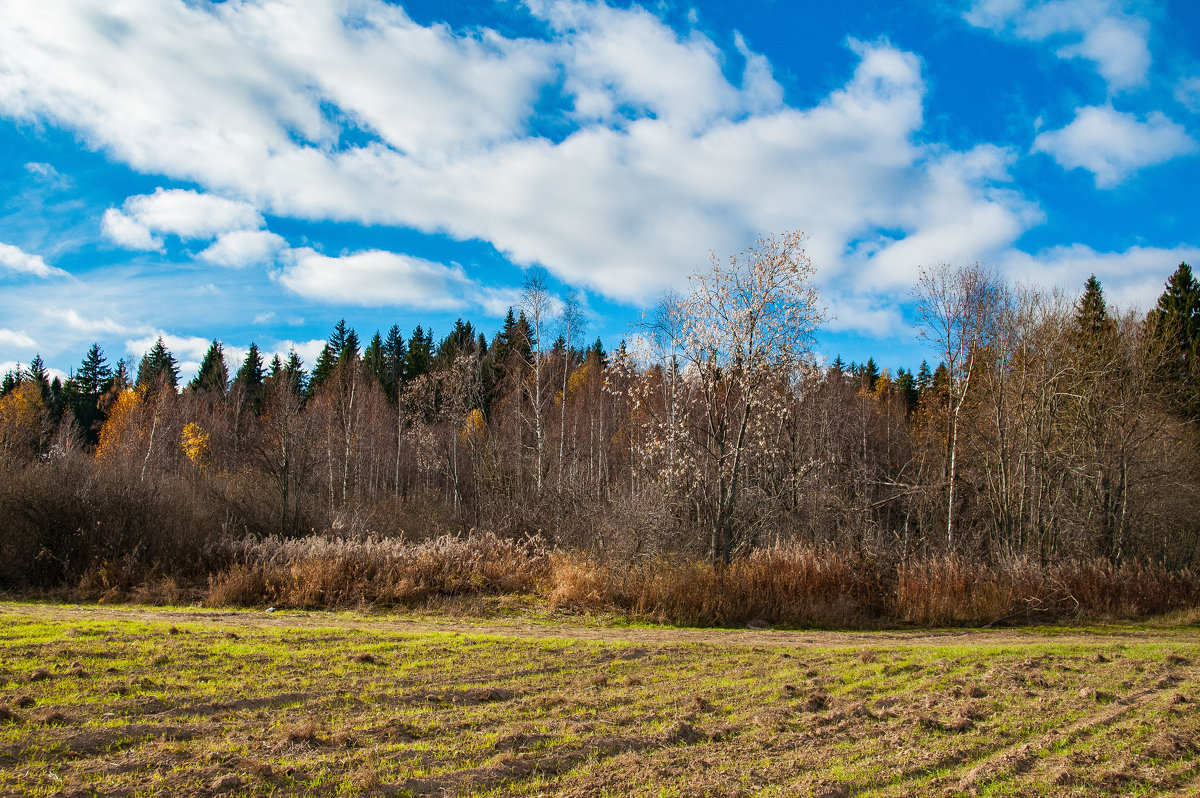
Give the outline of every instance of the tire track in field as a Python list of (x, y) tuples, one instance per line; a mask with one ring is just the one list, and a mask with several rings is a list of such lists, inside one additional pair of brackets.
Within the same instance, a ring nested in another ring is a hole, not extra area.
[(1079, 720), (1069, 726), (1007, 746), (974, 763), (970, 770), (961, 776), (954, 786), (957, 790), (966, 791), (1005, 776), (1022, 774), (1028, 771), (1042, 759), (1045, 765), (1045, 758), (1040, 754), (1050, 749), (1089, 738), (1098, 731), (1106, 729), (1137, 710), (1143, 710), (1163, 695), (1163, 689), (1156, 686), (1143, 689), (1118, 701), (1104, 709)]

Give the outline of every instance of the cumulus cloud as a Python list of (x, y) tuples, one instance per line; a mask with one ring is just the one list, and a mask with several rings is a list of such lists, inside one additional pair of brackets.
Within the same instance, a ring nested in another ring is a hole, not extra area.
[(18, 274), (25, 274), (43, 278), (48, 278), (54, 276), (61, 276), (67, 274), (63, 270), (49, 266), (41, 256), (26, 253), (18, 247), (10, 244), (0, 243), (0, 268)]
[(324, 255), (308, 248), (292, 250), (290, 255), (291, 263), (280, 272), (278, 279), (288, 289), (302, 296), (321, 300), (368, 306), (392, 305), (433, 310), (451, 310), (463, 307), (467, 298), (479, 295), (482, 289), (466, 276), (461, 267), (445, 265), (396, 253), (374, 250), (334, 257)]
[(1079, 108), (1074, 120), (1064, 128), (1039, 134), (1034, 141), (1033, 150), (1047, 153), (1066, 169), (1082, 168), (1094, 173), (1096, 186), (1100, 188), (1112, 188), (1138, 169), (1168, 161), (1177, 156), (1194, 152), (1197, 148), (1196, 142), (1189, 137), (1182, 126), (1172, 121), (1160, 112), (1153, 112), (1142, 122), (1135, 115), (1116, 111), (1109, 106)]
[(1108, 301), (1123, 309), (1134, 309), (1144, 312), (1154, 305), (1164, 288), (1165, 279), (1179, 262), (1199, 262), (1200, 248), (1188, 245), (1169, 248), (1135, 246), (1123, 251), (1103, 252), (1082, 244), (1048, 248), (1033, 254), (1013, 250), (999, 264), (1012, 279), (1037, 285), (1061, 287), (1071, 291), (1080, 291), (1089, 276), (1095, 274), (1102, 284)]
[(265, 230), (237, 230), (220, 234), (214, 243), (199, 254), (200, 259), (217, 265), (235, 268), (273, 263), (277, 255), (286, 248), (286, 242), (282, 237)]
[[(257, 230), (264, 222), (262, 215), (250, 204), (192, 190), (173, 189), (165, 190), (160, 187), (153, 194), (132, 196), (126, 199), (121, 209), (110, 208), (105, 212), (102, 222), (103, 231), (111, 240), (126, 248), (144, 250), (159, 250), (163, 248), (161, 234), (173, 235), (183, 239), (206, 239), (230, 232)], [(237, 254), (221, 250), (217, 256)], [(229, 249), (237, 250), (238, 244), (232, 244)]]
[[(955, 168), (955, 154), (913, 143), (923, 121), (924, 83), (917, 58), (884, 42), (850, 42), (860, 61), (847, 83), (811, 109), (787, 108), (767, 62), (738, 36), (735, 49), (744, 62), (740, 82), (728, 80), (724, 54), (699, 31), (677, 32), (647, 10), (580, 2), (530, 3), (552, 31), (550, 40), (510, 39), (493, 32), (417, 26), (401, 9), (373, 0), (196, 5), (173, 2), (96, 9), (67, 1), (45, 13), (13, 9), (0, 38), (0, 108), (8, 115), (52, 120), (76, 130), (92, 145), (138, 169), (194, 181), (225, 198), (226, 220), (212, 222), (196, 192), (154, 192), (106, 215), (105, 231), (125, 247), (158, 249), (165, 234), (195, 237), (259, 229), (258, 211), (294, 217), (403, 225), (427, 232), (488, 241), (520, 265), (542, 264), (559, 278), (620, 300), (643, 302), (706, 263), (708, 251), (735, 252), (759, 234), (802, 226), (813, 234), (813, 257), (834, 278), (850, 243), (878, 226), (924, 237), (923, 249), (951, 231), (945, 219), (922, 221), (903, 208), (933, 201), (926, 193), (953, 188), (966, 218), (992, 220), (980, 246), (1019, 232), (1030, 216), (1017, 196), (992, 190), (992, 177)], [(273, 239), (245, 235), (205, 250), (207, 259), (232, 265), (266, 254)], [(548, 89), (550, 114), (569, 125), (558, 140), (530, 134)], [(970, 234), (954, 229), (956, 247), (971, 249)]]
[(1148, 45), (1149, 25), (1145, 18), (1125, 12), (1119, 0), (975, 0), (963, 17), (969, 24), (1028, 41), (1061, 42), (1055, 54), (1063, 59), (1080, 58), (1093, 62), (1111, 89), (1125, 89), (1144, 83), (1151, 63), (1151, 56)]

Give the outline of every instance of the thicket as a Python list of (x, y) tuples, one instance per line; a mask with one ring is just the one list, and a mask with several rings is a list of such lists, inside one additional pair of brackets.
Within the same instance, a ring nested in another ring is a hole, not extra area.
[(1170, 277), (1158, 305), (1146, 317), (1114, 312), (1094, 277), (1077, 298), (1012, 288), (975, 266), (924, 271), (916, 293), (924, 332), (944, 362), (894, 374), (867, 364), (814, 363), (809, 344), (822, 318), (799, 236), (767, 240), (694, 280), (691, 294), (666, 300), (632, 344), (580, 346), (582, 323), (573, 297), (554, 297), (536, 275), (491, 341), (463, 321), (438, 343), (420, 327), (406, 340), (396, 327), (363, 345), (341, 321), (309, 375), (296, 355), (266, 364), (255, 346), (235, 372), (215, 340), (195, 379), (180, 389), (175, 361), (161, 341), (139, 363), (111, 367), (95, 345), (65, 384), (49, 381), (39, 357), (0, 387), (0, 587), (12, 591), (71, 589), (82, 595), (286, 606), (413, 605), (459, 595), (533, 593), (560, 607), (615, 610), (684, 624), (986, 623), (1033, 616), (1132, 617), (1196, 605), (1200, 536), (1200, 289), (1185, 263)]

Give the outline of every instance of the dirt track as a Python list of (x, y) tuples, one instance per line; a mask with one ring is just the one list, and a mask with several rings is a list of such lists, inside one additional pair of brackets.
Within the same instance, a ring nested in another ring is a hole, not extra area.
[(1043, 627), (1029, 628), (860, 631), (725, 629), (685, 629), (666, 627), (623, 627), (587, 625), (567, 619), (562, 622), (441, 619), (416, 619), (397, 614), (380, 613), (367, 615), (314, 611), (290, 611), (282, 612), (193, 609), (188, 610), (96, 605), (74, 606), (0, 603), (0, 612), (56, 621), (119, 619), (166, 623), (201, 622), (236, 627), (265, 628), (326, 628), (365, 629), (398, 633), (450, 633), (534, 639), (558, 638), (577, 640), (655, 644), (692, 643), (757, 647), (816, 648), (923, 646), (1023, 645), (1033, 642), (1058, 642), (1066, 644), (1163, 642), (1200, 643), (1200, 628), (1089, 627), (1081, 630), (1070, 627)]

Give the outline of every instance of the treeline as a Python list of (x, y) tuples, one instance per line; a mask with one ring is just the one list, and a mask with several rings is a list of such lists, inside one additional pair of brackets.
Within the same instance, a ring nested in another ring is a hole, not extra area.
[(199, 581), (237, 561), (235, 541), (323, 537), (420, 541), (479, 529), (507, 540), (538, 539), (607, 573), (669, 562), (731, 565), (773, 550), (832, 552), (893, 576), (876, 580), (892, 591), (916, 563), (951, 562), (989, 568), (1134, 567), (1178, 574), (1197, 565), (1200, 543), (1200, 288), (1186, 263), (1170, 275), (1157, 306), (1144, 316), (1114, 312), (1094, 277), (1078, 297), (1012, 287), (976, 266), (928, 268), (917, 286), (921, 327), (942, 362), (889, 373), (874, 364), (815, 363), (810, 344), (823, 318), (799, 236), (766, 240), (693, 281), (691, 294), (666, 299), (643, 329), (609, 353), (598, 340), (586, 346), (578, 305), (534, 277), (499, 331), (489, 337), (464, 320), (440, 340), (420, 326), (406, 338), (396, 326), (362, 344), (353, 328), (340, 321), (310, 372), (295, 354), (266, 363), (255, 345), (241, 364), (230, 364), (215, 340), (194, 379), (180, 387), (176, 362), (161, 340), (133, 368), (109, 364), (94, 344), (66, 383), (49, 380), (40, 359), (4, 379), (0, 404), (0, 582), (10, 587), (126, 582), (164, 573)]

